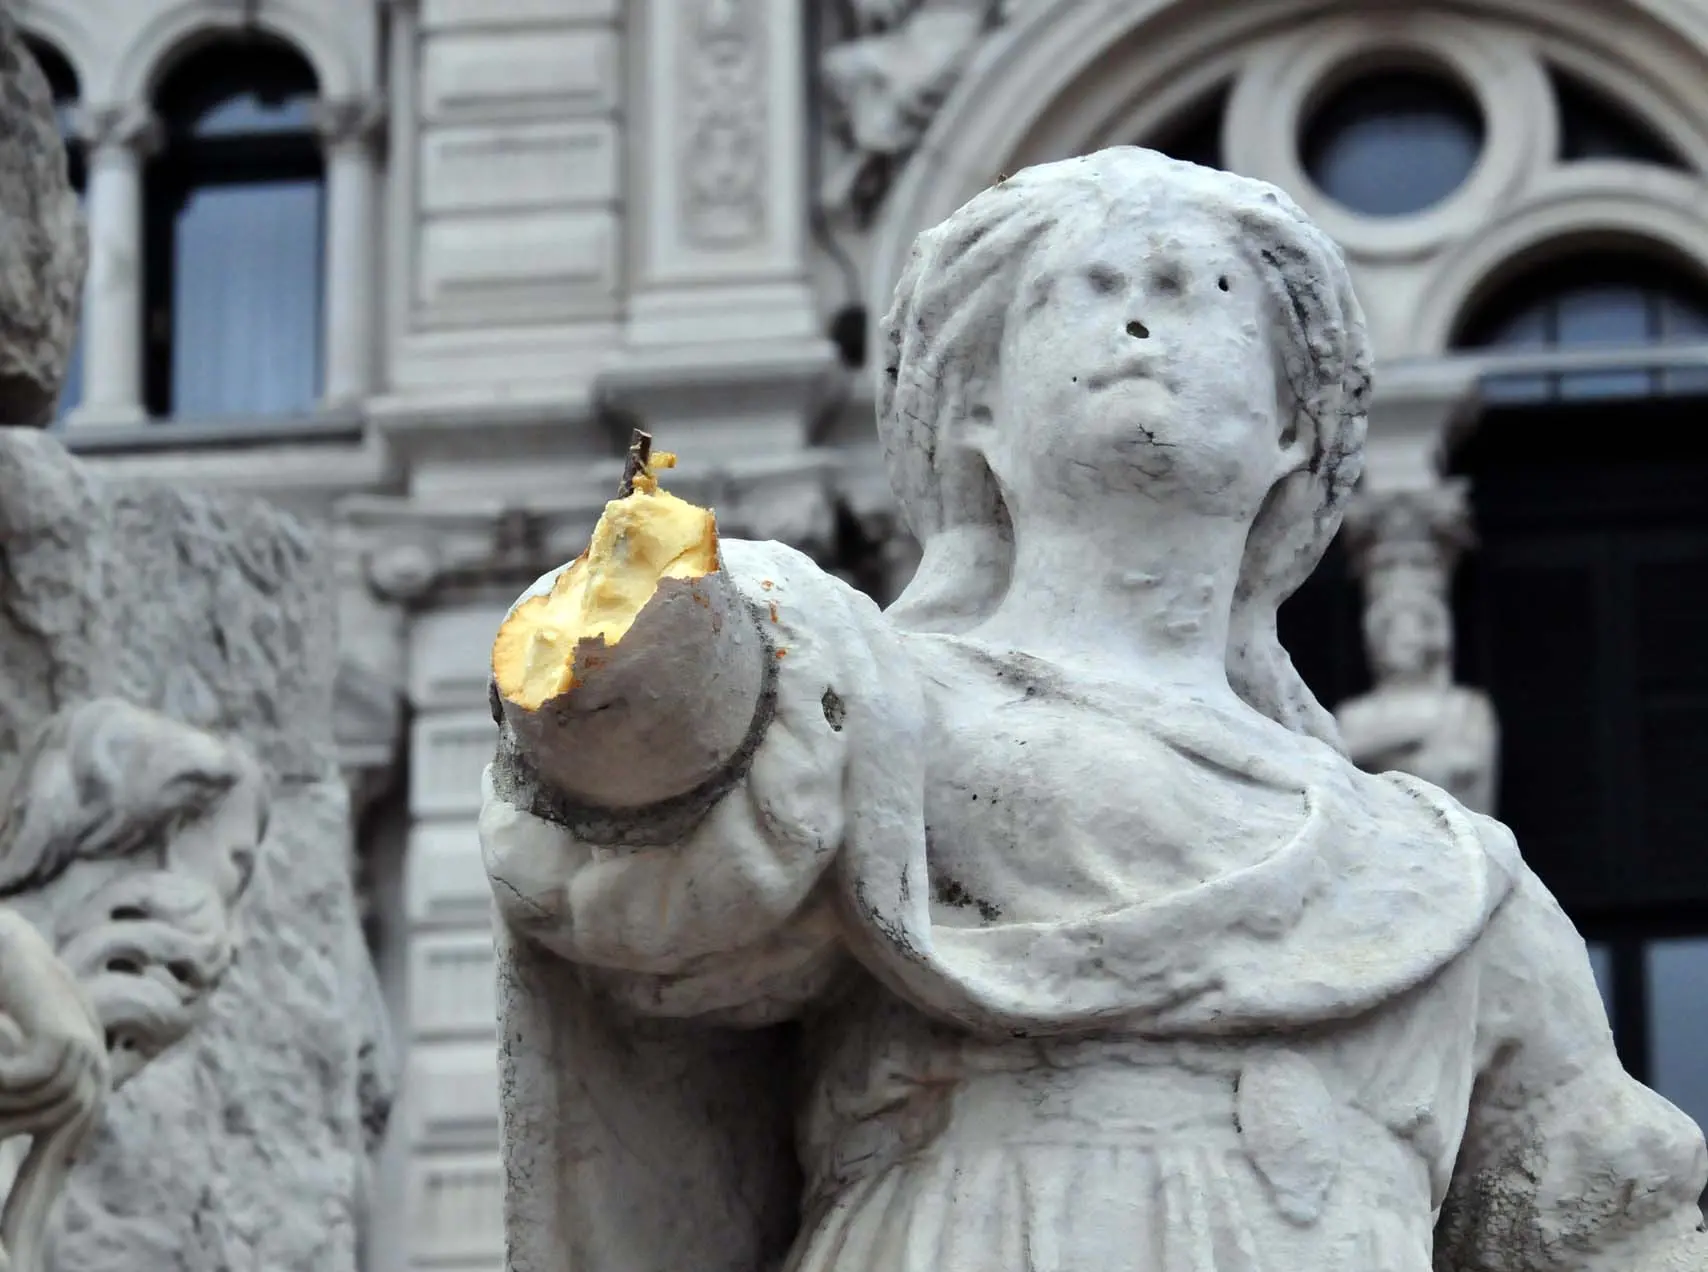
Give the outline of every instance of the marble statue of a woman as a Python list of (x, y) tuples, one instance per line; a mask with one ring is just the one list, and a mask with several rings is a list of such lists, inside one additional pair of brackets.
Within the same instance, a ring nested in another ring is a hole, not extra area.
[(581, 749), (555, 757), (495, 698), (505, 729), (485, 783), (482, 846), (501, 915), (507, 1241), (515, 1271), (1064, 1272), (1703, 1272), (1708, 1261), (1698, 1200), (1708, 1169), (1701, 1131), (1621, 1070), (1582, 942), (1500, 827), (1415, 777), (1361, 773), (1276, 640), (1276, 610), (1325, 550), (1359, 474), (1370, 366), (1362, 319), (1337, 250), (1285, 196), (1264, 184), (1125, 148), (1029, 169), (996, 184), (919, 240), (887, 320), (879, 421), (894, 490), (925, 550), (915, 581), (886, 613), (784, 546), (724, 541), (717, 571), (649, 602), (630, 634), (580, 669), (561, 724)]

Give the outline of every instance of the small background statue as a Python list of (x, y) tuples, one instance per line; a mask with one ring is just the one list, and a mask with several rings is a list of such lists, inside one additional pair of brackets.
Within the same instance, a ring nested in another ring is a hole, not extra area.
[[(249, 882), (269, 811), (266, 782), (256, 761), (240, 746), (121, 700), (87, 700), (50, 718), (27, 746), (0, 808), (0, 1046), (0, 1130), (15, 1177), (0, 1226), (6, 1272), (38, 1272), (45, 1247), (47, 1219), (75, 1156), (96, 1124), (105, 1096), (199, 1024), (234, 955), (236, 908)], [(21, 1166), (17, 1160), (21, 1136), (32, 1141)]]
[(1476, 812), (1494, 812), (1499, 743), (1497, 718), (1488, 695), (1453, 681), (1453, 633), (1449, 583), (1459, 554), (1472, 543), (1463, 482), (1421, 490), (1358, 496), (1349, 508), (1343, 532), (1365, 593), (1364, 625), (1366, 649), (1376, 685), (1369, 693), (1343, 703), (1336, 712), (1349, 757), (1368, 771), (1404, 771), (1434, 783)]

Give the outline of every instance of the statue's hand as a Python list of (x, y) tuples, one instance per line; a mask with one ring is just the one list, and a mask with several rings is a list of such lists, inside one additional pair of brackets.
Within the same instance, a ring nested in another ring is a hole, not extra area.
[(31, 1145), (0, 1214), (0, 1272), (40, 1272), (48, 1216), (64, 1186), (73, 1160), (93, 1127), (111, 1085), (104, 1034), (91, 1003), (73, 975), (31, 923), (10, 908), (0, 907), (0, 1102), (0, 1139), (30, 1135)]
[(0, 1137), (40, 1133), (96, 1107), (108, 1088), (109, 1078), (104, 1032), (86, 992), (33, 925), (14, 910), (0, 906), (0, 1022)]

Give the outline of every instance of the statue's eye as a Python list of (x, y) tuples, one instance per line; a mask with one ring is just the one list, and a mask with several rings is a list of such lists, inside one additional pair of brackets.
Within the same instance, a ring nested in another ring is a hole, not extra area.
[(1227, 292), (1230, 290), (1230, 280), (1224, 275), (1217, 278), (1217, 286), (1220, 291)]
[(1093, 291), (1101, 295), (1108, 295), (1116, 293), (1123, 287), (1125, 280), (1120, 272), (1107, 265), (1093, 265), (1087, 270), (1086, 278)]

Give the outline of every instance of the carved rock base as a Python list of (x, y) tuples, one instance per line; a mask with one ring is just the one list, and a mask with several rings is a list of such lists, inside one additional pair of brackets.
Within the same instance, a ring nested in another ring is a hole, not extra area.
[(74, 1173), (49, 1243), (47, 1266), (67, 1272), (150, 1269), (353, 1272), (366, 1168), (360, 1096), (364, 1049), (380, 1031), (349, 868), (347, 797), (337, 768), (332, 725), (332, 681), (335, 669), (332, 574), (321, 545), (290, 519), (262, 504), (100, 481), (41, 433), (5, 429), (0, 438), (0, 767), (11, 761), (35, 724), (63, 706), (98, 695), (117, 695), (243, 742), (259, 757), (274, 791), (270, 821), (243, 907), (237, 957), (195, 1036), (162, 1055), (113, 1097), (89, 1151)]

